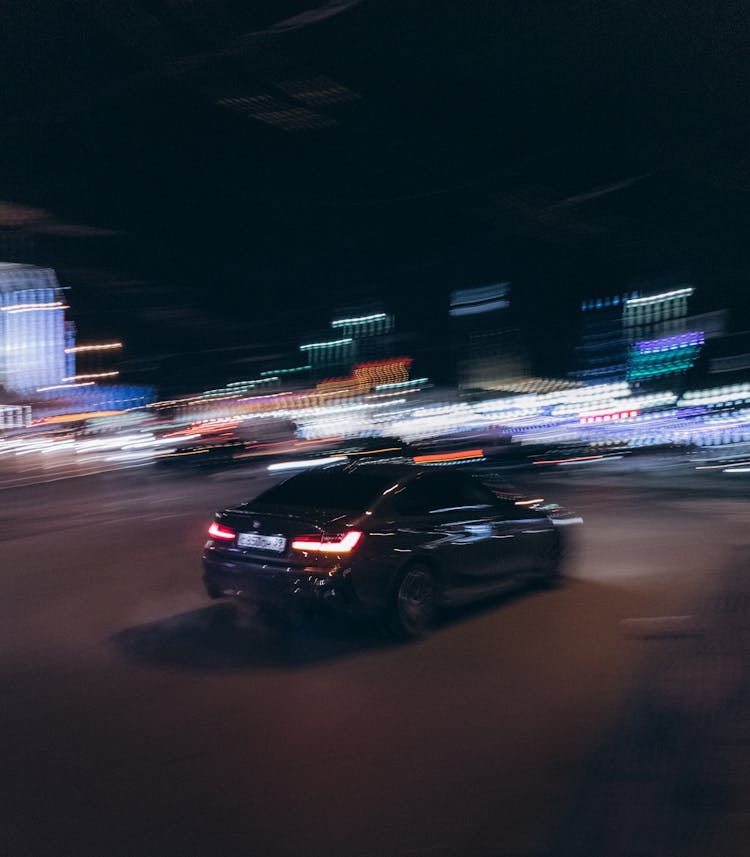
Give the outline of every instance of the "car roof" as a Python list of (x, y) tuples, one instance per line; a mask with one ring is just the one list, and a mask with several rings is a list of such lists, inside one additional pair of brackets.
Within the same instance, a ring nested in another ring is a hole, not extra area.
[(379, 461), (371, 459), (347, 462), (336, 462), (306, 471), (306, 473), (318, 472), (347, 473), (381, 473), (397, 482), (406, 477), (410, 478), (424, 473), (437, 473), (467, 476), (481, 479), (482, 475), (474, 470), (452, 467), (447, 468), (428, 465), (417, 464), (407, 459), (396, 461), (389, 459)]
[(395, 462), (391, 460), (375, 461), (367, 461), (343, 462), (332, 463), (308, 472), (323, 472), (338, 473), (377, 472), (395, 480), (420, 472), (425, 469), (407, 461)]
[(382, 461), (372, 460), (363, 460), (348, 462), (336, 462), (313, 469), (304, 472), (307, 473), (329, 471), (334, 473), (349, 472), (374, 472), (383, 473), (395, 482), (407, 478), (411, 478), (424, 473), (437, 473), (455, 475), (476, 479), (491, 489), (508, 492), (514, 495), (522, 496), (515, 486), (503, 475), (490, 471), (485, 471), (475, 467), (460, 467), (451, 466), (446, 468), (441, 466), (417, 464), (407, 459), (396, 461), (392, 459), (383, 459)]

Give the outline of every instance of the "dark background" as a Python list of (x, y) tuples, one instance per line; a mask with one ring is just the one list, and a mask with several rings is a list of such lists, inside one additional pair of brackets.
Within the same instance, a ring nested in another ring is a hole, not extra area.
[[(177, 390), (249, 376), (294, 345), (305, 332), (326, 325), (335, 308), (380, 298), (402, 328), (438, 335), (446, 323), (448, 291), (501, 280), (513, 282), (513, 299), (540, 375), (566, 372), (581, 298), (617, 292), (635, 279), (685, 272), (697, 288), (694, 309), (729, 305), (736, 330), (747, 323), (749, 165), (748, 131), (750, 20), (748, 4), (736, 2), (471, 2), (355, 0), (313, 6), (315, 0), (246, 3), (229, 0), (77, 0), (5, 0), (0, 42), (6, 75), (0, 91), (0, 258), (53, 265), (66, 286), (81, 340), (124, 338), (123, 377)], [(441, 361), (427, 351), (425, 371), (440, 371)]]

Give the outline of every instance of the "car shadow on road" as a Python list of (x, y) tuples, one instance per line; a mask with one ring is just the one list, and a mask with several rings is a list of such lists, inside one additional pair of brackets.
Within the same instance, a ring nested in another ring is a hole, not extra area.
[(526, 599), (541, 594), (541, 590), (534, 586), (527, 586), (512, 589), (506, 592), (491, 596), (476, 602), (458, 606), (444, 607), (433, 631), (439, 632), (442, 628), (456, 626), (470, 622), (489, 614), (494, 614), (506, 609), (510, 609), (513, 605)]
[(391, 642), (370, 625), (354, 625), (328, 617), (302, 617), (285, 622), (238, 610), (234, 604), (225, 602), (125, 629), (112, 637), (114, 644), (129, 656), (141, 660), (194, 669), (300, 668), (391, 646)]
[[(193, 669), (301, 668), (360, 654), (410, 644), (389, 639), (374, 623), (347, 621), (327, 615), (301, 616), (286, 621), (238, 608), (233, 602), (218, 602), (205, 607), (125, 629), (111, 637), (114, 644), (129, 656), (140, 660)], [(441, 629), (477, 618), (488, 612), (511, 606), (515, 602), (534, 593), (534, 589), (527, 588), (506, 593), (475, 604), (444, 609), (433, 631), (439, 634)]]

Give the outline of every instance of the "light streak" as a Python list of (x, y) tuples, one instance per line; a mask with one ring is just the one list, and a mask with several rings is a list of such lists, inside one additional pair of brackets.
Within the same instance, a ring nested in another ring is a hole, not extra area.
[(376, 454), (394, 451), (399, 451), (403, 447), (391, 447), (379, 449), (351, 452), (347, 453), (347, 457), (369, 455), (374, 455)]
[(722, 469), (750, 465), (750, 461), (743, 461), (732, 464), (725, 462), (721, 464), (713, 465), (700, 465), (696, 466), (695, 470), (705, 470)]
[(634, 348), (640, 353), (648, 354), (669, 352), (691, 346), (696, 346), (704, 344), (704, 331), (695, 331), (652, 340), (645, 340), (636, 342)]
[(302, 469), (330, 464), (338, 462), (347, 461), (346, 456), (333, 456), (325, 458), (282, 462), (269, 465), (267, 469), (270, 472), (280, 472), (297, 469)]
[(693, 294), (694, 290), (692, 286), (686, 288), (678, 289), (650, 296), (635, 298), (630, 298), (625, 301), (626, 307), (650, 304), (677, 297), (687, 297)]
[(94, 386), (96, 382), (90, 381), (89, 382), (62, 384), (49, 386), (45, 387), (37, 388), (37, 392), (43, 392), (61, 389), (69, 389), (90, 386)]
[(537, 465), (571, 463), (589, 461), (600, 460), (604, 458), (604, 455), (596, 455), (592, 456), (586, 456), (571, 458), (566, 458), (551, 460), (538, 460), (531, 462), (535, 465)]
[(67, 309), (70, 307), (59, 301), (54, 302), (26, 303), (16, 304), (0, 307), (3, 311), (12, 314), (23, 312), (36, 311), (43, 311), (63, 309)]
[(446, 461), (455, 461), (479, 458), (483, 457), (483, 449), (475, 449), (471, 450), (447, 453), (438, 453), (412, 456), (415, 463), (434, 463)]
[(111, 343), (107, 343), (86, 345), (82, 345), (66, 348), (65, 349), (66, 354), (91, 352), (92, 351), (110, 350), (122, 348), (123, 347), (121, 342), (113, 342)]
[(86, 380), (95, 379), (116, 377), (119, 375), (119, 371), (107, 371), (109, 372), (91, 373), (87, 373), (63, 378), (63, 381), (68, 382), (76, 382)]
[(331, 341), (311, 343), (298, 346), (301, 351), (305, 351), (315, 349), (333, 347), (353, 342), (353, 339), (349, 337)]
[(340, 319), (331, 321), (331, 327), (335, 328), (352, 324), (363, 324), (368, 322), (387, 318), (385, 313), (377, 313), (371, 315)]

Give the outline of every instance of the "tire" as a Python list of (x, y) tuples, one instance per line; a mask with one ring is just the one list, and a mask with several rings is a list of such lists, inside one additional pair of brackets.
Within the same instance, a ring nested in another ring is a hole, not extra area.
[(416, 639), (424, 635), (434, 623), (436, 617), (438, 588), (434, 572), (427, 564), (416, 563), (407, 567), (397, 578), (387, 609), (385, 626), (388, 634), (397, 639), (403, 640)]
[(564, 552), (562, 540), (558, 534), (543, 556), (540, 570), (536, 580), (538, 586), (543, 589), (552, 589), (558, 587), (562, 581), (562, 571)]

